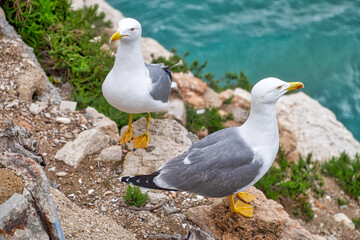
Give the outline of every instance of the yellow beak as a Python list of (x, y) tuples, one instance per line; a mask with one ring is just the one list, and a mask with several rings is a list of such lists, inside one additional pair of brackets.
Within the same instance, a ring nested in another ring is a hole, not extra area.
[(109, 41), (110, 44), (112, 41), (119, 40), (125, 36), (127, 35), (120, 35), (120, 32), (119, 31), (114, 34), (112, 36)]
[(285, 90), (290, 91), (297, 89), (304, 88), (304, 84), (300, 82), (288, 82), (292, 85)]

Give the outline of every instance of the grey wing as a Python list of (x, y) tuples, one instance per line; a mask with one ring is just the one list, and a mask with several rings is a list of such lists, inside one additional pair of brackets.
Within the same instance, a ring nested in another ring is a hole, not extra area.
[(238, 134), (236, 128), (229, 128), (217, 132), (210, 135), (195, 144), (185, 153), (169, 161), (159, 170), (159, 174), (156, 181), (174, 189), (191, 192), (205, 196), (212, 197), (221, 197), (231, 195), (237, 190), (251, 183), (258, 173), (261, 166), (260, 161), (254, 161), (254, 153), (251, 149)]
[(149, 72), (149, 77), (151, 78), (152, 84), (152, 88), (150, 92), (150, 94), (154, 100), (159, 100), (165, 103), (168, 102), (170, 94), (171, 88), (171, 84), (172, 80), (171, 75), (171, 71), (166, 69), (164, 69), (165, 65), (157, 64), (145, 64), (145, 65)]

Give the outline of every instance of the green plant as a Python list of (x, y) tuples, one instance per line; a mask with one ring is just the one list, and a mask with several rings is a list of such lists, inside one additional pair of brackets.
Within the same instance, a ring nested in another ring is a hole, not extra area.
[(338, 197), (337, 202), (339, 206), (340, 206), (346, 205), (350, 202), (346, 201), (343, 200), (339, 198)]
[(201, 78), (207, 83), (209, 87), (213, 89), (214, 91), (219, 92), (229, 89), (242, 88), (248, 91), (250, 91), (252, 87), (249, 80), (245, 74), (241, 70), (239, 74), (237, 73), (226, 72), (224, 76), (223, 76), (218, 79), (214, 79), (214, 74), (210, 73), (202, 73), (203, 69), (207, 66), (207, 61), (201, 64), (200, 64), (198, 60), (193, 61), (190, 65), (186, 61), (186, 57), (189, 56), (189, 52), (185, 52), (182, 57), (178, 55), (176, 49), (172, 48), (171, 51), (174, 54), (168, 59), (161, 57), (153, 59), (152, 63), (163, 63), (169, 66), (175, 65), (181, 61), (182, 64), (173, 68), (172, 72), (192, 72), (196, 77)]
[(177, 66), (172, 69), (172, 72), (185, 72), (183, 73), (192, 72), (196, 77), (201, 77), (200, 73), (207, 64), (206, 60), (205, 62), (201, 64), (200, 65), (198, 60), (193, 61), (190, 65), (186, 62), (186, 58), (191, 53), (187, 52), (184, 52), (183, 56), (180, 56), (175, 48), (172, 48), (171, 51), (173, 55), (167, 59), (167, 58), (161, 56), (155, 59), (152, 55), (153, 58), (152, 63), (163, 63), (168, 66), (171, 66), (181, 62), (181, 64)]
[(123, 198), (128, 206), (133, 205), (139, 208), (140, 207), (147, 201), (148, 197), (147, 193), (143, 194), (138, 186), (132, 186), (129, 184), (126, 191), (126, 194)]
[(232, 95), (231, 97), (227, 99), (222, 103), (227, 104), (231, 104), (233, 100), (234, 97)]
[(356, 228), (360, 229), (360, 218), (355, 219), (357, 218), (353, 218), (352, 220), (356, 227)]
[(338, 158), (334, 157), (328, 162), (323, 163), (321, 167), (322, 167), (322, 173), (326, 175), (334, 177), (339, 184), (341, 188), (355, 198), (355, 200), (358, 200), (360, 195), (360, 157), (358, 153), (352, 160), (344, 151)]
[[(128, 124), (128, 114), (120, 111), (108, 104), (102, 95), (101, 86), (103, 81), (113, 66), (114, 58), (110, 53), (110, 50), (104, 50), (100, 47), (109, 40), (109, 36), (101, 30), (110, 26), (110, 22), (104, 22), (104, 13), (98, 13), (98, 6), (87, 7), (79, 10), (71, 9), (69, 0), (56, 0), (52, 1), (44, 0), (29, 0), (25, 1), (13, 0), (0, 0), (2, 6), (6, 13), (7, 18), (21, 36), (25, 42), (34, 48), (34, 52), (43, 68), (51, 80), (55, 83), (63, 83), (67, 82), (72, 83), (73, 95), (68, 97), (75, 99), (78, 103), (78, 108), (82, 109), (90, 105), (94, 107), (100, 112), (112, 118), (117, 124), (120, 127)], [(134, 121), (144, 115), (135, 114)]]
[(224, 76), (223, 76), (218, 79), (214, 79), (214, 74), (210, 73), (207, 73), (204, 77), (205, 82), (207, 82), (208, 86), (217, 92), (220, 92), (230, 88), (230, 89), (241, 88), (245, 90), (250, 91), (252, 87), (249, 80), (245, 74), (241, 71), (239, 72), (241, 73), (234, 73), (226, 72)]
[(190, 131), (195, 133), (199, 131), (202, 127), (205, 127), (209, 132), (210, 133), (220, 130), (224, 128), (223, 123), (229, 120), (233, 119), (233, 118), (232, 114), (226, 115), (228, 116), (222, 117), (218, 112), (218, 108), (206, 108), (204, 109), (204, 113), (200, 114), (198, 114), (194, 107), (186, 103), (187, 120), (186, 124), (186, 128)]
[[(283, 201), (287, 198), (296, 201), (299, 205), (296, 210), (292, 209), (293, 214), (301, 216), (307, 221), (313, 218), (311, 207), (307, 201), (307, 195), (309, 190), (311, 190), (318, 196), (322, 196), (324, 192), (322, 188), (324, 183), (321, 177), (318, 173), (319, 169), (317, 165), (311, 163), (311, 155), (310, 153), (305, 160), (300, 156), (296, 163), (288, 161), (286, 154), (281, 147), (275, 160), (278, 167), (272, 166), (262, 179), (255, 184), (256, 187), (263, 191), (266, 196), (271, 199)], [(299, 207), (301, 209), (301, 215), (298, 211)]]

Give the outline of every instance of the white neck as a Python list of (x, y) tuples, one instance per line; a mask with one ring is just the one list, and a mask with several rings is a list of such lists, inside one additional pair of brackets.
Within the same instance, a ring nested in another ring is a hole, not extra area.
[(252, 146), (257, 146), (261, 147), (269, 145), (276, 143), (278, 149), (279, 137), (278, 124), (276, 114), (276, 104), (253, 104), (252, 102), (250, 114), (248, 119), (241, 128), (241, 132), (246, 135), (247, 139), (251, 142)]
[(140, 69), (143, 70), (144, 75), (146, 71), (143, 58), (141, 47), (140, 38), (139, 40), (131, 41), (120, 41), (116, 55), (115, 63), (114, 66), (114, 70), (116, 71), (127, 72), (135, 72), (139, 73)]

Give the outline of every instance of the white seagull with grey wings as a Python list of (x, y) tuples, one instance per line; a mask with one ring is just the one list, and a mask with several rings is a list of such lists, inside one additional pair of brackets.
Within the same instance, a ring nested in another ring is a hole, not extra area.
[(134, 148), (147, 148), (149, 141), (149, 132), (150, 112), (156, 112), (166, 109), (169, 103), (169, 97), (171, 89), (172, 79), (170, 69), (176, 65), (169, 67), (162, 64), (145, 64), (143, 58), (141, 47), (141, 33), (142, 31), (140, 23), (136, 20), (131, 18), (125, 18), (120, 21), (118, 31), (111, 37), (110, 41), (120, 40), (114, 65), (112, 69), (107, 76), (102, 86), (102, 91), (105, 98), (111, 105), (120, 110), (125, 112), (130, 113), (129, 124), (127, 129), (121, 138), (120, 143), (122, 144), (132, 140), (132, 119), (134, 113), (142, 113), (147, 112), (147, 126), (146, 133), (140, 136), (134, 138)]
[[(273, 163), (277, 154), (279, 146), (279, 134), (276, 113), (276, 101), (287, 92), (305, 86), (300, 82), (288, 83), (275, 78), (267, 78), (258, 82), (251, 91), (251, 108), (249, 118), (241, 127), (234, 127), (221, 130), (209, 135), (193, 145), (184, 153), (174, 158), (166, 163), (151, 175), (127, 176), (121, 177), (120, 181), (148, 188), (157, 189), (186, 191), (209, 197), (229, 197), (232, 211), (247, 217), (252, 217), (254, 208), (249, 203), (256, 198), (247, 193), (241, 192), (256, 183), (269, 169)], [(234, 202), (234, 194), (238, 197), (240, 201)]]

